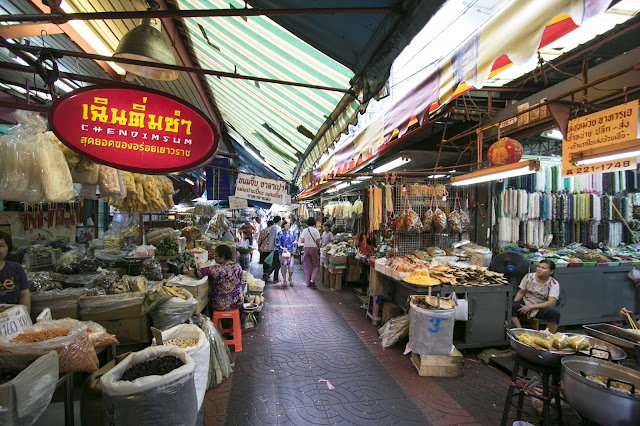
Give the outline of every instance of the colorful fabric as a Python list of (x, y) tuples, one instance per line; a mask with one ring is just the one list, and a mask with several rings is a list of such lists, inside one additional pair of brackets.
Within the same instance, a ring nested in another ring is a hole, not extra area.
[(278, 233), (276, 237), (275, 246), (281, 256), (283, 252), (282, 247), (286, 248), (290, 253), (293, 252), (293, 247), (296, 240), (296, 236), (291, 230), (287, 231), (282, 230)]
[(269, 252), (269, 233), (270, 229), (271, 228), (267, 227), (260, 232), (258, 239), (258, 250), (261, 252)]
[(203, 268), (198, 271), (203, 275), (209, 277), (209, 307), (214, 311), (227, 311), (241, 308), (243, 304), (242, 287), (241, 283), (243, 272), (239, 264), (235, 263), (221, 264)]
[[(523, 299), (526, 305), (532, 305), (546, 302), (551, 296), (557, 300), (559, 299), (560, 288), (558, 282), (550, 276), (546, 283), (538, 283), (535, 278), (535, 273), (528, 273), (522, 280), (519, 288), (525, 291)], [(532, 318), (536, 316), (539, 310), (535, 309), (529, 312), (528, 316)]]

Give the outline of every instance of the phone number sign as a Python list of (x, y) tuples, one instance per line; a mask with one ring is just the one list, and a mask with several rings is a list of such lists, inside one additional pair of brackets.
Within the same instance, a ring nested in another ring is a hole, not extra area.
[(636, 100), (592, 114), (574, 119), (569, 121), (567, 134), (562, 146), (562, 177), (572, 177), (589, 174), (614, 172), (637, 168), (637, 161), (635, 157), (612, 161), (596, 163), (582, 166), (570, 162), (572, 154), (580, 153), (590, 149), (604, 147), (638, 138), (638, 101)]

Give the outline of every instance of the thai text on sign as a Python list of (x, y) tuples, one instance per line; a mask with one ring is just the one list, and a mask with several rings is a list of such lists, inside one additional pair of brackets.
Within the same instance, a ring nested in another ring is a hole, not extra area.
[(235, 197), (275, 204), (282, 204), (286, 191), (286, 182), (243, 173), (240, 173), (237, 179)]
[(192, 169), (201, 165), (215, 155), (218, 145), (218, 135), (211, 121), (198, 110), (179, 99), (154, 90), (112, 86), (92, 86), (71, 92), (59, 98), (53, 106), (48, 118), (51, 128), (61, 141), (75, 151), (99, 163), (108, 165), (124, 170), (147, 173), (165, 173)]
[(605, 173), (637, 168), (637, 161), (635, 157), (612, 161), (596, 163), (582, 166), (573, 164), (571, 160), (571, 156), (591, 149), (604, 147), (638, 138), (638, 100), (574, 119), (569, 121), (567, 134), (562, 146), (562, 177), (570, 177), (598, 173)]

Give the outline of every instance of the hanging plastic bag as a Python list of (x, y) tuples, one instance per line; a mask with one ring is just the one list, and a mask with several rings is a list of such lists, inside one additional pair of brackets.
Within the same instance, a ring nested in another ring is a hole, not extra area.
[(445, 213), (437, 206), (433, 215), (433, 232), (439, 233), (445, 230), (447, 226), (447, 218)]
[(73, 198), (74, 194), (73, 182), (70, 171), (63, 153), (59, 148), (57, 144), (57, 140), (51, 131), (43, 134), (38, 134), (38, 141), (37, 160), (39, 167), (44, 197), (47, 202), (65, 202)]
[(275, 251), (272, 251), (264, 260), (263, 262), (268, 265), (271, 265), (273, 261), (274, 257), (274, 255)]
[[(152, 346), (138, 352), (133, 353), (104, 375), (101, 379), (103, 413), (105, 424), (110, 425), (130, 425), (143, 426), (174, 425), (195, 426), (198, 412), (196, 391), (194, 380), (195, 362), (186, 352), (174, 346)], [(130, 381), (120, 380), (124, 373), (130, 368), (135, 365), (164, 356), (173, 356), (178, 358), (185, 364), (163, 375), (149, 375)]]
[(38, 142), (37, 135), (44, 133), (46, 127), (41, 117), (37, 114), (32, 112), (19, 110), (15, 114), (18, 125), (12, 128), (8, 135), (0, 137), (0, 200), (34, 203), (44, 201), (41, 177), (41, 172), (37, 160)]
[[(182, 324), (171, 328), (162, 332), (162, 339), (166, 347), (171, 339), (193, 339), (198, 343), (194, 346), (182, 348), (195, 362), (194, 378), (199, 410), (202, 405), (208, 382), (210, 363), (210, 345), (206, 335), (199, 327), (193, 324)], [(155, 337), (152, 342), (152, 345), (156, 345)]]

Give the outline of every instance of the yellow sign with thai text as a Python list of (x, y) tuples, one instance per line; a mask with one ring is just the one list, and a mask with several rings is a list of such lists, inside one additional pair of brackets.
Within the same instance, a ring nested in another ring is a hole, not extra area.
[(576, 165), (571, 162), (572, 154), (580, 153), (591, 149), (604, 147), (638, 138), (638, 100), (627, 103), (569, 121), (567, 134), (562, 146), (562, 177), (570, 177), (598, 173), (605, 173), (638, 168), (636, 157), (612, 161), (596, 163), (587, 165)]

